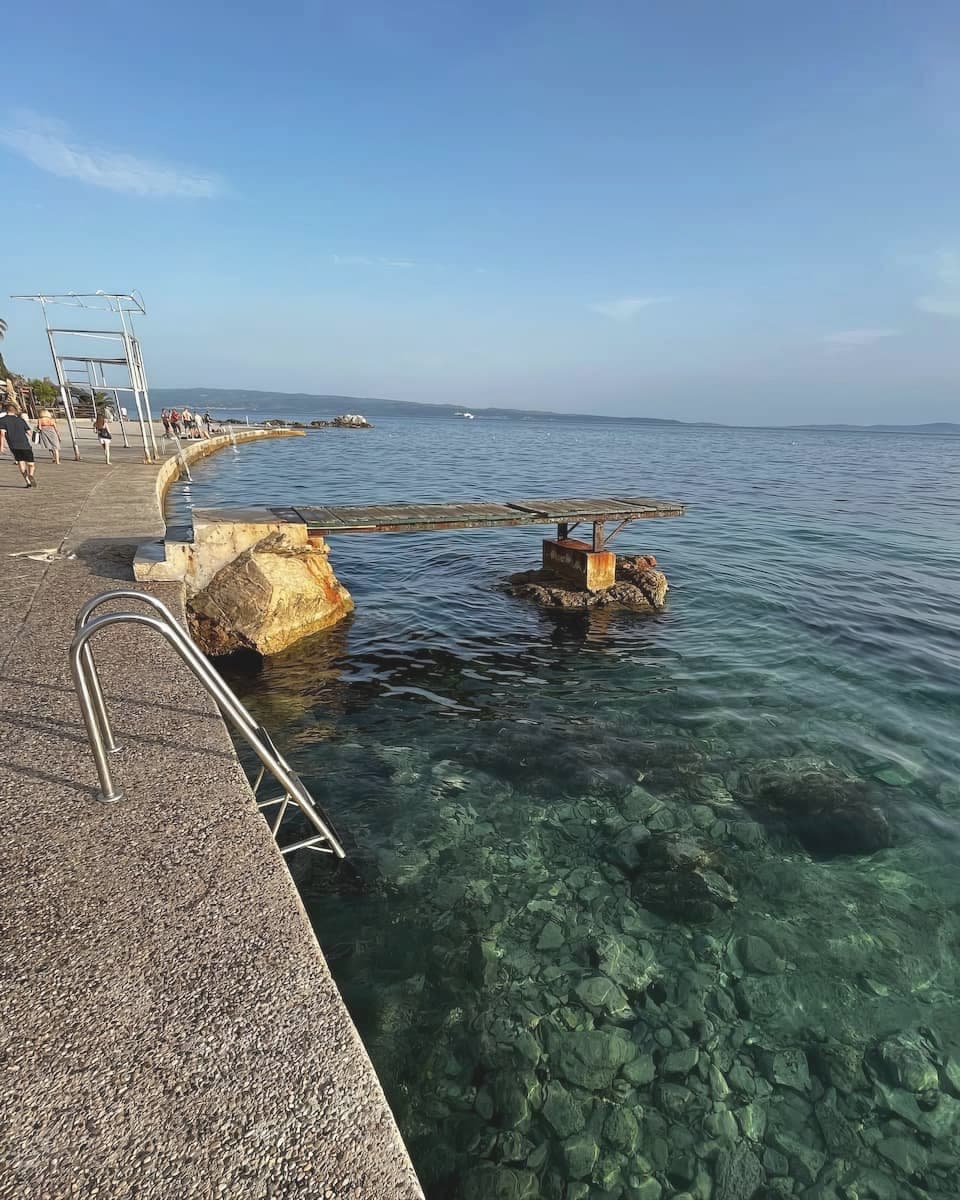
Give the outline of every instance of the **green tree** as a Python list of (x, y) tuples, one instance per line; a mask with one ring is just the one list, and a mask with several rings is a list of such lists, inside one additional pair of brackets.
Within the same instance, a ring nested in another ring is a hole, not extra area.
[(58, 387), (47, 377), (40, 379), (30, 379), (26, 381), (32, 389), (39, 405), (48, 408), (59, 402), (60, 396)]

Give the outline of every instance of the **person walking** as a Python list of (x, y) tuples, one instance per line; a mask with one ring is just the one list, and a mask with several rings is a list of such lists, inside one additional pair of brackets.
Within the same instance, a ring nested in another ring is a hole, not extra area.
[(0, 418), (0, 453), (7, 444), (24, 480), (25, 487), (36, 487), (34, 451), (31, 442), (31, 432), (29, 424), (19, 411), (16, 404), (8, 403), (5, 408), (5, 415)]
[(161, 420), (163, 425), (165, 437), (170, 438), (171, 428), (170, 414), (167, 409), (163, 409), (161, 413)]
[(54, 465), (60, 465), (61, 441), (57, 424), (49, 409), (41, 409), (36, 428), (39, 436), (38, 440), (50, 453)]
[(182, 425), (183, 429), (183, 433), (185, 437), (190, 437), (193, 418), (191, 411), (185, 407), (181, 412)]
[(102, 410), (95, 419), (93, 423), (95, 429), (101, 446), (103, 450), (106, 465), (111, 465), (110, 458), (110, 450), (112, 438), (107, 417)]
[(170, 421), (172, 430), (175, 437), (179, 438), (181, 430), (180, 424), (181, 418), (180, 410), (172, 409), (170, 413)]

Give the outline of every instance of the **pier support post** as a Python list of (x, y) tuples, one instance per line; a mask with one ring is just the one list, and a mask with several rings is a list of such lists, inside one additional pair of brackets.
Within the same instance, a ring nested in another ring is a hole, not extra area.
[(543, 569), (569, 581), (588, 591), (597, 592), (613, 585), (616, 577), (616, 556), (613, 552), (593, 549), (589, 543), (570, 538), (543, 540)]

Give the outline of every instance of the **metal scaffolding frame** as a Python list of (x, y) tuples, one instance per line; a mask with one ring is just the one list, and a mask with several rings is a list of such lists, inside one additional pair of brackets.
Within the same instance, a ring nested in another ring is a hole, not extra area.
[[(10, 298), (35, 302), (41, 306), (50, 350), (75, 458), (81, 459), (72, 389), (89, 391), (93, 402), (97, 390), (113, 392), (124, 445), (129, 445), (119, 400), (119, 392), (131, 392), (139, 421), (145, 462), (159, 461), (159, 455), (150, 406), (148, 387), (140, 344), (134, 330), (133, 313), (146, 314), (143, 298), (136, 290), (130, 293), (110, 293), (101, 290), (93, 293), (15, 295)], [(119, 327), (99, 330), (52, 327), (47, 309), (49, 305), (59, 305), (109, 313), (119, 321)], [(65, 353), (62, 338), (92, 338), (119, 343), (123, 355)], [(106, 382), (105, 366), (126, 367), (128, 385), (113, 385)]]

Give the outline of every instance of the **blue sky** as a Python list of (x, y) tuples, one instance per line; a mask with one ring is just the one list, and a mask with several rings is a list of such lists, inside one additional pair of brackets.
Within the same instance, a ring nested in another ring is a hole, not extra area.
[[(154, 386), (218, 385), (742, 422), (960, 420), (960, 12), (955, 3), (812, 3), (466, 2), (459, 0), (251, 5), (199, 2), (139, 6), (94, 0), (82, 9), (54, 0), (38, 16), (19, 4), (4, 15), (4, 99), (0, 105), (0, 293), (140, 288), (149, 312), (138, 326)], [(0, 301), (10, 327), (3, 353), (14, 370), (50, 373), (40, 314), (32, 305)]]

